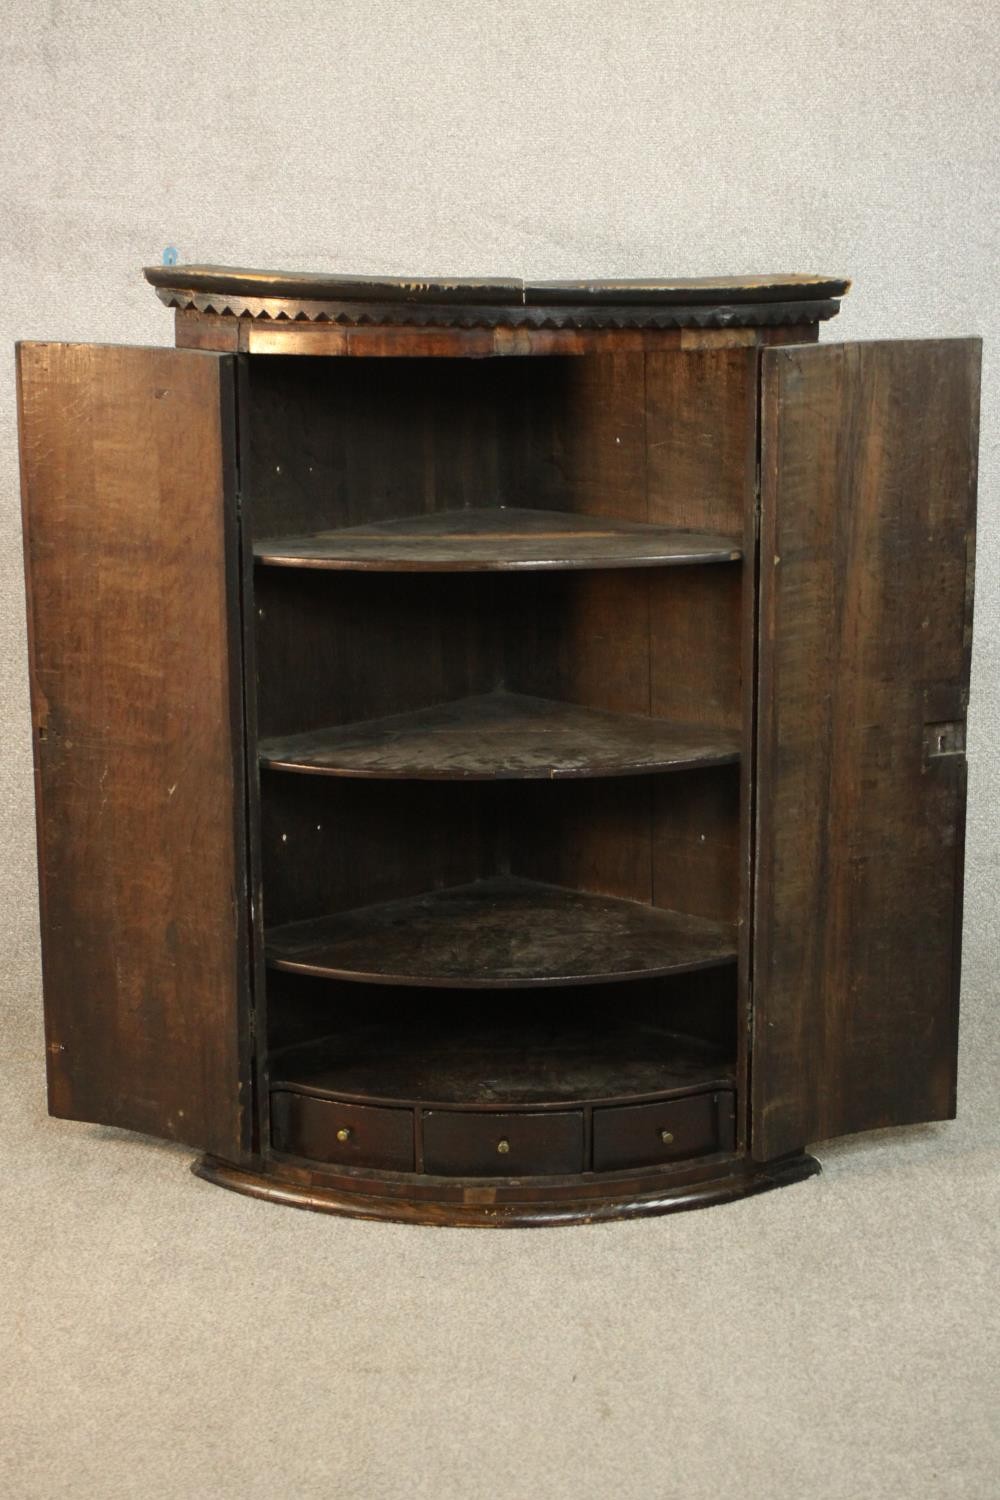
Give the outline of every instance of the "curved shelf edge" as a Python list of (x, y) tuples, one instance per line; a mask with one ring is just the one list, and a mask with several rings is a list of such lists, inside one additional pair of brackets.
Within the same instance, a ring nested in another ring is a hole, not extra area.
[(260, 741), (257, 754), (262, 767), (272, 771), (362, 779), (475, 781), (576, 779), (665, 773), (740, 762), (740, 735), (735, 731), (673, 724), (668, 721), (513, 693), (496, 691), (404, 713)]
[(276, 928), (265, 934), (266, 963), (274, 969), (365, 983), (451, 988), (517, 989), (650, 978), (720, 966), (737, 960), (736, 930), (733, 924), (511, 876), (499, 877)]
[(435, 1022), (425, 1010), (394, 1020), (390, 1031), (366, 1019), (343, 1023), (327, 1037), (294, 1045), (272, 1055), (270, 1089), (330, 1103), (470, 1113), (556, 1113), (575, 1108), (672, 1103), (679, 1099), (734, 1090), (738, 1079), (729, 1048), (670, 1029), (669, 1021), (659, 1014), (636, 1021), (611, 1012), (599, 1001), (600, 1029), (574, 1006), (560, 1018), (530, 1002), (524, 1008), (485, 1017), (477, 1010)]
[(623, 969), (608, 973), (553, 976), (521, 975), (497, 978), (480, 978), (467, 974), (450, 975), (442, 974), (422, 976), (411, 973), (395, 973), (363, 970), (323, 963), (268, 958), (266, 966), (277, 971), (354, 983), (418, 989), (520, 990), (597, 985), (660, 978), (725, 966), (737, 962), (735, 944), (732, 950), (719, 955), (685, 962), (668, 962), (661, 965)]
[(742, 544), (733, 537), (576, 513), (501, 506), (438, 511), (360, 526), (331, 529), (309, 534), (263, 538), (254, 544), (254, 560), (263, 566), (380, 572), (481, 572), (591, 570), (732, 563), (742, 560)]
[[(559, 1227), (650, 1216), (713, 1206), (802, 1181), (821, 1172), (819, 1161), (803, 1152), (770, 1164), (756, 1164), (747, 1159), (726, 1162), (715, 1174), (694, 1183), (675, 1184), (665, 1172), (646, 1191), (636, 1191), (634, 1178), (615, 1191), (616, 1184), (609, 1180), (607, 1197), (589, 1201), (568, 1197), (500, 1204), (491, 1201), (457, 1202), (444, 1199), (417, 1200), (368, 1194), (288, 1179), (263, 1164), (243, 1168), (204, 1154), (191, 1167), (195, 1175), (220, 1187), (285, 1206), (369, 1220), (469, 1228)], [(488, 1199), (493, 1188), (466, 1189)]]

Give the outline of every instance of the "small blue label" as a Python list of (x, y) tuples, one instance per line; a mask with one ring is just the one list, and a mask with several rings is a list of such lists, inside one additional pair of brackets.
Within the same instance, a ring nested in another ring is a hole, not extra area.
[(178, 249), (172, 245), (169, 245), (163, 249), (162, 258), (162, 263), (168, 266), (172, 266), (178, 263)]

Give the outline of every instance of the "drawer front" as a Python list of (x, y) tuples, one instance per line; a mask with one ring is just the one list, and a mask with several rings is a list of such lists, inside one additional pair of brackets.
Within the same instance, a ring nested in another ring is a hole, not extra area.
[(452, 1111), (428, 1111), (423, 1115), (424, 1170), (431, 1175), (488, 1176), (562, 1175), (579, 1173), (584, 1169), (582, 1112), (532, 1113), (480, 1113)]
[(734, 1092), (724, 1090), (659, 1103), (594, 1109), (593, 1118), (593, 1150), (595, 1171), (605, 1171), (652, 1165), (733, 1149), (735, 1136)]
[(345, 1103), (279, 1090), (271, 1094), (271, 1134), (273, 1147), (277, 1150), (319, 1162), (402, 1171), (414, 1171), (414, 1136), (412, 1111), (405, 1108), (386, 1108)]

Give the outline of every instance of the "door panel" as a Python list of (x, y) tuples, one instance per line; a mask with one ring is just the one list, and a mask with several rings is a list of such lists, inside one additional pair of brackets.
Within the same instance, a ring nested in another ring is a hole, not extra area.
[(232, 466), (233, 396), (231, 362), (226, 356), (183, 350), (35, 344), (19, 347), (19, 398), (37, 799), (43, 963), (50, 1112), (58, 1116), (130, 1128), (236, 1157), (248, 1128), (247, 961), (243, 741), (238, 619), (238, 541)]
[(965, 791), (964, 731), (969, 672), (980, 345), (975, 339), (778, 348), (763, 353), (757, 835), (753, 972), (752, 1150), (762, 1160), (841, 1133), (954, 1116)]

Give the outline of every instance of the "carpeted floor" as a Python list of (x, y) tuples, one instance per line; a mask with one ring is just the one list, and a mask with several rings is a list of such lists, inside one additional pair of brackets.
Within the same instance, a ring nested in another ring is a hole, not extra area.
[[(14, 1039), (15, 1086), (1, 1097), (5, 1171), (0, 1193), (0, 1493), (11, 1500), (230, 1500), (342, 1497), (360, 1500), (603, 1500), (607, 1497), (787, 1497), (791, 1500), (994, 1500), (1000, 1492), (998, 1257), (1000, 1195), (994, 1089), (968, 1064), (958, 1122), (860, 1138), (820, 1150), (822, 1177), (739, 1204), (635, 1223), (574, 1229), (492, 1232), (382, 1226), (315, 1215), (248, 1200), (192, 1178), (188, 1152), (114, 1131), (46, 1119), (41, 1091), (41, 1040), (30, 1020)], [(16, 1012), (30, 1017), (30, 996), (20, 995)]]

